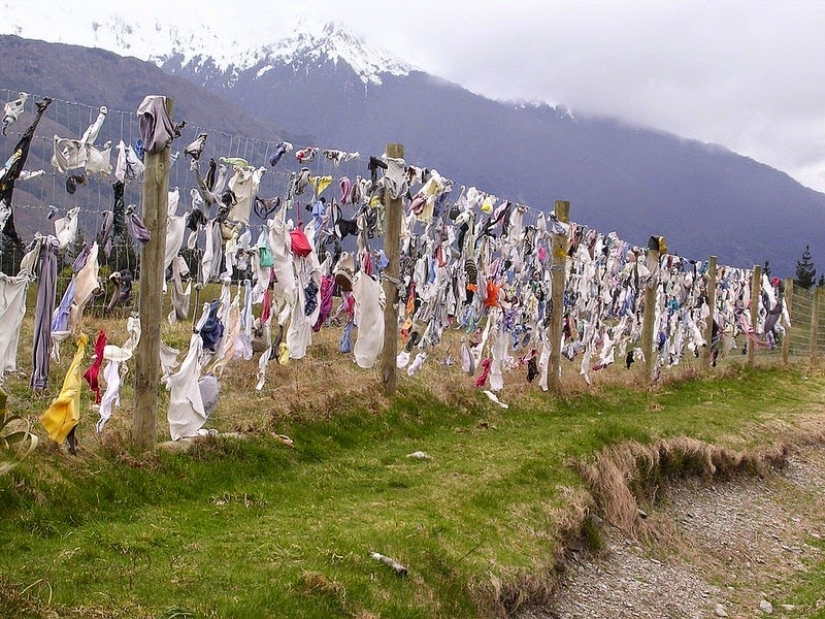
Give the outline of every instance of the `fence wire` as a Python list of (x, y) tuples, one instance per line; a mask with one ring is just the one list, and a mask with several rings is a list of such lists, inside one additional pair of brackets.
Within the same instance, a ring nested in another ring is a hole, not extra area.
[[(84, 246), (96, 239), (105, 213), (113, 208), (115, 193), (112, 175), (63, 173), (51, 164), (57, 138), (79, 139), (96, 120), (106, 102), (92, 104), (53, 99), (34, 136), (26, 167), (32, 177), (17, 182), (12, 207), (18, 232), (28, 241), (37, 232), (54, 234), (56, 220), (79, 208), (77, 238), (59, 254), (58, 300), (71, 282), (71, 265)], [(265, 169), (257, 195), (264, 200), (287, 199), (294, 176), (306, 167), (312, 176), (333, 178), (326, 195), (341, 204), (343, 217), (353, 219), (356, 207), (344, 205), (338, 183), (343, 177), (353, 180), (370, 177), (369, 156), (381, 153), (361, 153), (341, 162), (324, 156), (324, 150), (348, 152), (341, 147), (318, 147), (318, 155), (310, 161), (297, 161), (294, 150), (273, 167), (269, 158), (278, 150), (279, 142), (242, 135), (235, 135), (199, 125), (194, 118), (187, 124), (181, 137), (173, 142), (169, 189), (179, 193), (178, 216), (190, 210), (197, 187), (191, 160), (182, 150), (202, 132), (208, 134), (199, 164), (204, 175), (207, 161), (238, 158)], [(647, 248), (638, 248), (618, 239), (611, 240), (582, 224), (572, 224), (569, 236), (580, 248), (568, 254), (565, 309), (578, 307), (579, 324), (570, 325), (570, 330), (598, 340), (595, 353), (622, 329), (630, 329), (637, 338), (642, 318), (641, 310), (623, 323), (620, 299), (610, 294), (617, 291), (618, 274), (608, 272), (615, 247), (623, 246), (622, 260), (635, 251), (641, 263)], [(704, 328), (709, 318), (701, 312), (708, 261), (664, 256), (662, 268), (681, 277), (661, 283), (657, 306), (662, 317), (657, 327), (660, 361), (664, 369), (686, 362), (692, 363), (701, 356), (701, 346), (688, 327)], [(815, 316), (815, 291), (794, 288), (788, 299), (792, 326), (778, 337), (773, 346), (758, 346), (760, 359), (781, 360), (783, 339), (787, 339), (790, 358), (801, 358), (825, 354), (825, 303), (819, 303)], [(99, 317), (114, 290), (107, 277), (115, 271), (139, 274), (139, 245), (125, 232), (115, 241), (112, 253), (101, 260), (100, 279), (103, 285), (85, 311)], [(108, 109), (93, 146), (114, 156), (119, 143), (138, 149), (140, 133), (136, 112)], [(4, 157), (11, 157), (13, 148), (33, 118), (40, 95), (32, 94), (0, 143)], [(721, 356), (730, 363), (747, 359), (747, 339), (734, 323), (734, 334), (726, 340)], [(311, 217), (308, 209), (316, 196), (311, 193), (296, 197), (289, 218), (299, 227)], [(721, 270), (742, 292), (742, 298), (749, 299), (751, 270), (728, 267)], [(2, 245), (2, 272), (13, 274), (23, 254), (4, 239)], [(124, 201), (140, 210), (142, 185), (139, 179), (125, 182)], [(527, 208), (523, 218), (524, 230), (536, 232), (542, 208)], [(441, 206), (444, 214), (464, 196), (459, 179), (454, 179), (455, 197)], [(256, 233), (265, 229), (266, 219), (253, 212), (248, 227)], [(519, 293), (528, 289), (518, 274), (506, 276)], [(9, 103), (18, 97), (18, 91), (0, 88), (0, 97)], [(501, 273), (510, 268), (511, 256), (496, 256)], [(432, 224), (418, 225), (421, 238), (433, 237)], [(197, 253), (190, 256), (192, 277), (197, 278)], [(416, 162), (412, 156), (405, 162), (426, 169), (431, 162)], [(758, 330), (765, 317), (761, 310), (755, 336), (765, 338)], [(630, 302), (634, 308), (640, 303), (641, 290)], [(602, 362), (594, 355), (591, 364), (597, 368)], [(507, 201), (501, 196), (493, 196), (497, 204)], [(727, 290), (719, 284), (717, 299)], [(294, 145), (295, 151), (309, 145)], [(582, 374), (587, 376), (587, 369), (582, 363)], [(634, 339), (630, 348), (639, 346)]]

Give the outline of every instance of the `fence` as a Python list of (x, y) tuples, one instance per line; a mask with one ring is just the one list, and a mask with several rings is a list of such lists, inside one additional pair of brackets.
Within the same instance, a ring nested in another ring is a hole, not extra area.
[(790, 301), (792, 317), (792, 325), (788, 338), (790, 358), (799, 360), (807, 358), (815, 359), (825, 354), (825, 308), (822, 301), (823, 288), (803, 289), (794, 287)]
[[(206, 217), (192, 226), (192, 244), (172, 249), (186, 257), (193, 282), (219, 281), (203, 272), (201, 260), (209, 242), (207, 227), (219, 215), (201, 204), (193, 164), (204, 173), (209, 159), (227, 163), (227, 178), (237, 167), (263, 170), (257, 195), (261, 200), (248, 222), (222, 243), (237, 241), (240, 230), (250, 230), (249, 269), (234, 264), (232, 279), (238, 286), (239, 305), (250, 305), (239, 318), (239, 343), (223, 351), (227, 362), (245, 353), (257, 317), (268, 326), (279, 302), (288, 303), (285, 338), (270, 338), (258, 364), (263, 369), (286, 340), (288, 354), (299, 362), (303, 355), (293, 343), (312, 334), (295, 326), (311, 316), (314, 328), (353, 330), (352, 315), (345, 312), (342, 328), (323, 307), (325, 291), (346, 299), (333, 267), (345, 251), (354, 257), (352, 270), (377, 275), (383, 270), (381, 246), (385, 196), (395, 193), (403, 199), (405, 224), (401, 232), (400, 338), (408, 353), (418, 350), (421, 364), (441, 349), (444, 329), (457, 328), (465, 335), (460, 364), (481, 385), (500, 392), (512, 371), (526, 365), (543, 386), (557, 387), (558, 368), (576, 368), (588, 384), (605, 367), (644, 361), (652, 381), (672, 367), (701, 360), (731, 362), (815, 358), (825, 349), (825, 325), (818, 293), (784, 285), (791, 323), (770, 321), (783, 290), (759, 276), (759, 269), (744, 269), (668, 255), (664, 240), (654, 236), (642, 247), (590, 228), (496, 196), (437, 176), (425, 163), (400, 162), (403, 178), (394, 174), (393, 159), (318, 147), (313, 157), (297, 160), (302, 144), (271, 165), (279, 143), (209, 129), (187, 119), (188, 124), (172, 145), (169, 190), (180, 198), (176, 216), (202, 209)], [(36, 233), (53, 234), (55, 222), (78, 208), (77, 233), (60, 252), (56, 299), (61, 299), (72, 281), (72, 266), (85, 247), (100, 236), (106, 214), (118, 208), (112, 175), (81, 168), (59, 171), (52, 163), (58, 136), (79, 141), (108, 157), (120, 143), (138, 150), (140, 131), (135, 112), (106, 110), (96, 138), (88, 139), (89, 130), (101, 116), (101, 107), (53, 98), (32, 140), (26, 168), (34, 172), (16, 181), (12, 211), (17, 232), (27, 241)], [(315, 254), (330, 259), (310, 266), (296, 257), (289, 268), (298, 287), (295, 297), (281, 296), (283, 281), (271, 282), (255, 237), (272, 246), (278, 217), (320, 236)], [(118, 291), (108, 277), (113, 271), (139, 273), (138, 244), (123, 227), (117, 231), (112, 253), (100, 259), (101, 291), (85, 306), (89, 329)], [(343, 222), (357, 222), (356, 240), (343, 236), (327, 210), (321, 230), (313, 227), (310, 209), (322, 194), (341, 212)], [(36, 96), (31, 94), (0, 144), (8, 157), (35, 113)], [(24, 252), (3, 236), (3, 272), (14, 275)], [(125, 177), (122, 204), (141, 206), (141, 180)], [(208, 136), (198, 163), (184, 153), (184, 148), (203, 132)], [(220, 318), (229, 321), (231, 291), (224, 286)], [(238, 253), (224, 254), (219, 272), (227, 273)], [(296, 181), (303, 174), (312, 181), (304, 192), (296, 192)], [(418, 363), (401, 353), (397, 364), (409, 370)], [(315, 309), (300, 315), (308, 297), (315, 299)], [(8, 103), (18, 98), (16, 91), (0, 90)], [(359, 197), (343, 188), (347, 186), (364, 188)], [(362, 313), (366, 301), (353, 294)], [(548, 338), (548, 328), (562, 339)], [(197, 319), (195, 307), (186, 318)], [(550, 341), (562, 342), (554, 352)]]

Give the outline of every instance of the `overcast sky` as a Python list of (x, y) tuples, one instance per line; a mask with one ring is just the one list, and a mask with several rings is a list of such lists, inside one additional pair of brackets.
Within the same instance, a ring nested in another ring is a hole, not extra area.
[(9, 32), (10, 24), (22, 27), (21, 35), (93, 46), (91, 22), (113, 15), (144, 21), (192, 24), (203, 22), (216, 32), (227, 32), (233, 38), (272, 43), (293, 27), (297, 16), (339, 22), (422, 69), (490, 97), (564, 104), (572, 113), (609, 115), (729, 148), (787, 172), (804, 184), (825, 192), (825, 1), (759, 0), (740, 1), (664, 0), (589, 1), (585, 0), (416, 0), (412, 2), (324, 0), (218, 2), (210, 0), (176, 2), (61, 0), (58, 11), (43, 11), (43, 2), (0, 1), (0, 32)]

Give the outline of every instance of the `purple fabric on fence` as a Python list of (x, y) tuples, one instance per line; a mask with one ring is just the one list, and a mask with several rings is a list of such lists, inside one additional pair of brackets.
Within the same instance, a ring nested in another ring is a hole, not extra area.
[(71, 305), (74, 299), (75, 291), (75, 277), (73, 276), (63, 296), (60, 304), (54, 313), (51, 325), (51, 331), (67, 331), (68, 327), (68, 322)]
[(350, 200), (350, 196), (352, 188), (352, 183), (348, 177), (345, 176), (340, 178), (339, 185), (341, 192), (340, 204), (344, 205), (348, 204)]
[(57, 257), (58, 243), (55, 237), (49, 236), (44, 241), (41, 247), (39, 262), (39, 280), (34, 325), (34, 336), (32, 352), (32, 362), (33, 368), (30, 385), (34, 389), (43, 389), (47, 387), (49, 378), (50, 360), (51, 329), (52, 315), (56, 294), (57, 270)]
[(321, 283), (321, 305), (318, 319), (312, 329), (316, 332), (320, 331), (322, 325), (332, 313), (333, 305), (334, 277), (323, 276)]
[(131, 236), (142, 244), (148, 243), (151, 239), (151, 233), (145, 226), (140, 218), (135, 213), (130, 213), (127, 217), (127, 223)]
[(91, 252), (91, 247), (85, 243), (82, 249), (74, 260), (72, 264), (72, 269), (73, 273), (77, 273), (85, 266), (89, 256)]
[(136, 112), (139, 119), (139, 127), (145, 152), (154, 154), (159, 153), (165, 148), (170, 145), (175, 136), (175, 128), (166, 109), (166, 97), (160, 96), (146, 96)]

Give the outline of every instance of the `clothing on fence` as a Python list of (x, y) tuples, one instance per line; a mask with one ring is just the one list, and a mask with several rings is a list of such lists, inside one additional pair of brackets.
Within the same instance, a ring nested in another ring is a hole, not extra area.
[(38, 290), (34, 322), (34, 334), (32, 350), (32, 364), (33, 368), (30, 383), (31, 388), (40, 390), (47, 387), (49, 378), (52, 313), (54, 306), (56, 294), (57, 274), (57, 259), (58, 243), (56, 238), (52, 236), (46, 236), (42, 241), (40, 248), (40, 256), (37, 269), (38, 277)]
[(15, 228), (13, 206), (13, 194), (16, 181), (21, 174), (26, 163), (34, 133), (44, 113), (53, 100), (47, 97), (36, 103), (37, 111), (35, 118), (23, 134), (14, 149), (11, 157), (4, 168), (3, 173), (0, 177), (0, 204), (4, 204), (8, 211), (1, 232), (18, 248), (23, 248), (23, 243)]
[(80, 401), (81, 379), (80, 366), (82, 362), (88, 337), (81, 333), (77, 341), (77, 350), (65, 377), (60, 393), (47, 410), (42, 415), (41, 420), (51, 440), (61, 445), (78, 423), (80, 415)]
[(0, 272), (0, 387), (4, 382), (6, 374), (17, 369), (16, 360), (21, 326), (26, 310), (26, 295), (31, 278), (27, 275), (9, 276)]
[(207, 420), (207, 416), (198, 383), (201, 366), (200, 359), (202, 348), (202, 341), (199, 334), (195, 333), (191, 336), (188, 352), (178, 371), (167, 380), (167, 387), (170, 392), (167, 416), (172, 440), (176, 441), (182, 438), (196, 436)]
[(378, 281), (361, 271), (354, 276), (352, 287), (352, 295), (355, 300), (354, 317), (355, 323), (358, 327), (358, 333), (353, 352), (358, 366), (364, 368), (372, 368), (383, 347), (384, 333), (384, 310), (386, 298), (382, 286)]
[(17, 121), (25, 106), (25, 104), (29, 96), (28, 93), (20, 92), (17, 99), (4, 103), (4, 110), (2, 120), (2, 135), (6, 137), (8, 127), (12, 124)]
[(120, 395), (119, 391), (121, 385), (120, 362), (109, 360), (103, 372), (103, 377), (106, 384), (106, 390), (103, 395), (100, 402), (99, 413), (100, 417), (96, 425), (96, 433), (101, 434), (106, 424), (110, 418), (115, 407), (120, 405)]
[(101, 404), (101, 397), (99, 379), (98, 380), (101, 365), (103, 361), (103, 355), (106, 344), (106, 335), (104, 331), (100, 330), (94, 345), (93, 360), (91, 365), (83, 375), (95, 397), (95, 404)]
[(180, 133), (174, 125), (166, 107), (166, 96), (146, 96), (136, 111), (139, 121), (139, 128), (145, 151), (152, 154), (159, 153), (165, 148), (170, 145), (172, 140)]
[[(359, 367), (372, 368), (383, 347), (385, 298), (381, 278), (387, 279), (389, 260), (373, 239), (384, 234), (386, 198), (400, 198), (403, 206), (398, 277), (390, 301), (401, 310), (400, 332), (408, 346), (395, 360), (412, 377), (434, 358), (446, 329), (462, 330), (461, 370), (494, 395), (516, 374), (547, 387), (550, 318), (562, 317), (561, 353), (587, 382), (618, 358), (629, 370), (641, 334), (643, 311), (652, 311), (655, 347), (651, 361), (658, 367), (678, 364), (686, 355), (699, 355), (710, 320), (715, 325), (714, 360), (742, 334), (764, 346), (782, 335), (781, 319), (786, 309), (780, 290), (765, 277), (755, 325), (739, 300), (750, 298), (748, 271), (720, 266), (715, 308), (706, 307), (706, 264), (665, 254), (662, 237), (651, 237), (649, 246), (634, 247), (612, 232), (606, 235), (580, 224), (560, 222), (554, 213), (531, 213), (528, 207), (470, 186), (452, 194), (453, 182), (435, 170), (409, 165), (401, 159), (370, 157), (369, 176), (341, 176), (334, 196), (320, 197), (336, 179), (326, 172), (360, 155), (331, 149), (303, 148), (295, 155), (302, 167), (283, 184), (283, 196), (265, 199), (259, 196), (266, 169), (255, 158), (276, 166), (293, 145), (283, 142), (247, 158), (246, 146), (210, 157), (205, 178), (200, 175), (199, 160), (215, 142), (201, 131), (187, 147), (192, 207), (184, 216), (178, 216), (179, 189), (169, 190), (164, 268), (171, 268), (172, 291), (169, 323), (187, 318), (191, 296), (188, 267), (181, 250), (189, 227), (187, 260), (200, 260), (196, 283), (224, 282), (220, 300), (211, 302), (199, 328), (200, 360), (217, 379), (230, 363), (253, 356), (253, 305), (260, 316), (255, 339), (261, 389), (268, 361), (301, 360), (311, 351), (313, 334), (323, 328), (341, 329), (340, 353), (353, 353)], [(58, 356), (60, 340), (77, 328), (97, 286), (98, 263), (111, 258), (113, 239), (128, 229), (135, 240), (145, 244), (151, 236), (132, 205), (125, 207), (125, 185), (143, 174), (142, 152), (162, 152), (180, 132), (166, 113), (164, 97), (146, 97), (138, 110), (141, 137), (134, 146), (118, 141), (113, 209), (101, 211), (94, 242), (73, 258), (75, 274), (57, 310), (53, 312), (58, 264), (54, 251), (41, 246), (31, 385), (41, 390), (48, 384), (49, 348)], [(80, 139), (57, 138), (52, 145), (54, 161), (79, 205), (93, 174), (108, 174), (109, 146), (93, 148), (107, 114), (104, 106)], [(0, 278), (0, 327), (11, 322), (0, 338), (0, 354), (6, 346), (11, 359), (2, 366), (3, 372), (13, 369), (21, 314), (26, 282)], [(53, 238), (69, 263), (77, 248), (80, 208), (61, 204)], [(11, 222), (13, 180), (23, 178), (24, 147), (18, 148), (0, 172), (0, 190), (7, 192), (8, 201), (0, 205), (0, 221)], [(178, 428), (198, 425), (199, 409), (177, 398), (171, 417)], [(115, 288), (107, 312), (130, 296), (131, 274), (125, 269), (110, 276)], [(109, 345), (105, 348), (118, 378), (134, 347)], [(552, 303), (551, 268), (565, 271), (561, 306)], [(230, 280), (244, 283), (244, 299), (231, 298)], [(554, 266), (553, 240), (561, 242), (565, 264)], [(653, 307), (644, 307), (646, 287), (655, 288)], [(333, 315), (333, 296), (341, 295), (344, 309)], [(178, 358), (167, 352), (164, 374)], [(206, 380), (188, 364), (196, 385)], [(273, 318), (279, 326), (274, 342), (269, 331)], [(454, 350), (441, 363), (452, 366)], [(257, 245), (250, 241), (260, 231)]]

